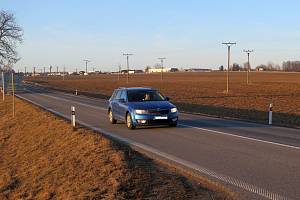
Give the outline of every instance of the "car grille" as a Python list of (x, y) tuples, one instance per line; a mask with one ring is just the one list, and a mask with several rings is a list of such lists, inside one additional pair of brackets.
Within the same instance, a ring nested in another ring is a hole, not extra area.
[(164, 115), (170, 114), (169, 113), (169, 109), (150, 109), (149, 111), (148, 109), (149, 114)]

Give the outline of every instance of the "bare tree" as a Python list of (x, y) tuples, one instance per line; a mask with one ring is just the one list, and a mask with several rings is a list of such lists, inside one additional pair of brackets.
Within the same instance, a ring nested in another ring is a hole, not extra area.
[(5, 61), (9, 64), (14, 63), (15, 63), (19, 60), (18, 55), (16, 50), (17, 44), (21, 43), (22, 41), (23, 32), (21, 27), (17, 24), (15, 18), (13, 14), (2, 10), (0, 12), (0, 60)]
[(300, 72), (300, 61), (286, 61), (288, 62), (283, 62), (282, 67), (283, 71), (289, 71)]

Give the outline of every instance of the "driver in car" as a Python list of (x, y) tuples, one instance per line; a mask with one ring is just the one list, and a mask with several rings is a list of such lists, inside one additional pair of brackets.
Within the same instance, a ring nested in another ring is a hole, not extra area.
[(144, 101), (149, 101), (150, 99), (150, 94), (148, 93), (146, 93), (144, 99)]

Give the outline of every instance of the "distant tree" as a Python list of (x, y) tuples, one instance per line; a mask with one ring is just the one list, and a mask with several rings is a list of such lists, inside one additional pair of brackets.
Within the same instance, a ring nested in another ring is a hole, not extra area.
[[(243, 63), (243, 68), (241, 70), (245, 71), (249, 71), (248, 70), (248, 62), (244, 62), (246, 63)], [(249, 68), (250, 72), (251, 70), (251, 68)]]
[(150, 66), (146, 66), (145, 71), (146, 73), (150, 71), (149, 70), (152, 68)]
[(281, 71), (282, 69), (280, 65), (278, 64), (276, 64), (275, 67), (274, 67), (276, 71)]
[(161, 68), (161, 64), (160, 63), (156, 63), (154, 66), (154, 68), (159, 69)]
[(234, 71), (240, 71), (241, 70), (241, 66), (237, 63), (233, 63), (232, 68), (231, 70)]
[(284, 71), (288, 71), (292, 72), (292, 71), (296, 72), (300, 72), (300, 61), (285, 61), (287, 62), (283, 62), (282, 66), (282, 70)]
[(275, 70), (275, 66), (274, 63), (270, 62), (267, 64), (267, 66), (266, 70), (269, 71), (274, 71)]
[(282, 69), (280, 65), (272, 63), (273, 62), (270, 62), (266, 65), (262, 64), (256, 67), (256, 70), (271, 71), (280, 71)]
[(262, 70), (264, 71), (267, 70), (267, 66), (262, 64), (256, 67), (256, 69), (257, 71)]
[(21, 27), (16, 23), (14, 15), (11, 13), (1, 10), (0, 13), (0, 61), (1, 59), (3, 63), (5, 62), (9, 64), (6, 66), (10, 66), (11, 63), (15, 63), (19, 60), (16, 49), (18, 43), (21, 43), (22, 41), (23, 32)]
[(222, 64), (219, 68), (219, 71), (224, 71), (224, 66)]

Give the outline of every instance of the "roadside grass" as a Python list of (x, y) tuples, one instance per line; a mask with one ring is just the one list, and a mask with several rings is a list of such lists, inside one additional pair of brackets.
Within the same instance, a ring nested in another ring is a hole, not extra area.
[(201, 199), (205, 200), (216, 199), (223, 200), (236, 199), (235, 195), (221, 185), (211, 182), (204, 178), (198, 179), (184, 175), (174, 168), (159, 163), (137, 152), (125, 145), (106, 139), (99, 133), (83, 128), (73, 131), (71, 126), (64, 120), (16, 98), (16, 117), (12, 119), (11, 97), (7, 95), (5, 103), (0, 102), (0, 199), (119, 199)]

